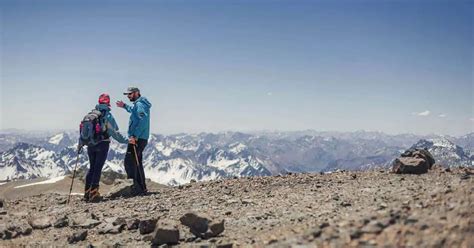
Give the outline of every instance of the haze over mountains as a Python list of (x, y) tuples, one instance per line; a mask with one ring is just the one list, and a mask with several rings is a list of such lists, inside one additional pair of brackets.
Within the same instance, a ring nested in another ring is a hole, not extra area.
[[(193, 179), (198, 181), (229, 177), (264, 176), (282, 174), (289, 172), (325, 172), (339, 169), (350, 170), (363, 170), (390, 166), (392, 160), (409, 147), (421, 147), (428, 148), (435, 158), (437, 163), (447, 167), (458, 166), (472, 166), (474, 162), (474, 133), (458, 137), (434, 135), (424, 136), (410, 134), (390, 135), (379, 132), (319, 132), (310, 130), (294, 132), (270, 132), (248, 133), (234, 132), (166, 135), (152, 134), (144, 154), (144, 164), (147, 177), (162, 184), (177, 185), (186, 183)], [(57, 177), (71, 172), (76, 161), (77, 132), (37, 133), (14, 131), (3, 131), (0, 135), (0, 180), (25, 179), (40, 177)], [(124, 174), (123, 163), (126, 146), (113, 141), (104, 170), (112, 170)], [(79, 167), (88, 167), (87, 156), (84, 151), (79, 157)]]

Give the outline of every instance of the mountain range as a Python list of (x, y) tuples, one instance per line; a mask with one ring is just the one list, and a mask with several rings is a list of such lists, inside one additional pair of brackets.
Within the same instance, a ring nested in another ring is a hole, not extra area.
[[(368, 132), (362, 131), (346, 133), (340, 132), (320, 132), (309, 130), (296, 132), (270, 132), (248, 133), (234, 132), (164, 135), (152, 134), (144, 153), (144, 164), (146, 176), (156, 182), (169, 185), (179, 185), (194, 180), (199, 181), (230, 177), (264, 176), (282, 174), (290, 172), (327, 172), (340, 169), (349, 170), (364, 170), (382, 167), (389, 167), (393, 159), (409, 148), (427, 148), (433, 155), (438, 163), (446, 167), (459, 166), (474, 166), (474, 133), (459, 137), (433, 135), (423, 136), (408, 134), (390, 135), (379, 132)], [(39, 177), (57, 177), (71, 172), (77, 160), (79, 168), (86, 168), (88, 164), (86, 152), (77, 155), (77, 132), (44, 133), (0, 132), (0, 180), (27, 179)], [(103, 170), (110, 170), (124, 174), (123, 161), (127, 146), (112, 141), (106, 164)]]

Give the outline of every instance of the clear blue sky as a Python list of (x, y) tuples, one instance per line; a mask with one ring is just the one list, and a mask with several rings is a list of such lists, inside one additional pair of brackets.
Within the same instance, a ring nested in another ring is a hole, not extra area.
[[(298, 130), (307, 129), (349, 131), (362, 129), (383, 131), (389, 133), (434, 133), (458, 135), (474, 131), (473, 44), (473, 2), (467, 1), (186, 1), (12, 1), (0, 1), (1, 17), (1, 128), (44, 129), (76, 129), (82, 116), (96, 104), (98, 95), (104, 92), (111, 94), (113, 100), (127, 100), (121, 93), (128, 85), (137, 85), (152, 103), (152, 133), (166, 133), (235, 130)], [(113, 111), (122, 130), (126, 131), (128, 114), (114, 107)]]

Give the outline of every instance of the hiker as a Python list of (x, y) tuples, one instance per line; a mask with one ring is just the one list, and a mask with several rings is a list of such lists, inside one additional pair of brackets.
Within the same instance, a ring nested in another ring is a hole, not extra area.
[(110, 102), (110, 97), (106, 94), (101, 94), (95, 109), (86, 115), (81, 123), (80, 132), (79, 149), (81, 150), (84, 145), (87, 145), (87, 151), (90, 163), (90, 167), (86, 176), (85, 190), (84, 195), (84, 200), (90, 202), (95, 202), (100, 200), (99, 185), (102, 169), (107, 157), (110, 143), (110, 137), (112, 137), (120, 143), (128, 144), (128, 140), (123, 135), (118, 132), (119, 128), (114, 118), (111, 113)]
[(147, 190), (143, 165), (143, 151), (147, 145), (150, 132), (150, 109), (152, 105), (145, 97), (141, 96), (140, 90), (136, 87), (128, 87), (127, 92), (124, 93), (133, 104), (133, 106), (128, 105), (121, 101), (116, 102), (116, 106), (123, 108), (130, 113), (129, 126), (128, 132), (129, 142), (124, 162), (127, 177), (133, 179), (133, 190), (135, 195), (147, 194)]

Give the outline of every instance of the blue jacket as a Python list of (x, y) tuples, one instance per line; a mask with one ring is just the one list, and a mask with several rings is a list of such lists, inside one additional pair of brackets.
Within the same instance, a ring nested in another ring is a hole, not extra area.
[(107, 129), (107, 132), (109, 136), (114, 138), (116, 140), (121, 143), (126, 144), (128, 143), (128, 140), (119, 132), (119, 128), (115, 120), (110, 111), (110, 107), (105, 104), (98, 104), (97, 106), (96, 104), (96, 109), (102, 112), (106, 111), (105, 112), (105, 118), (104, 118)]
[(152, 105), (145, 97), (139, 97), (133, 104), (132, 106), (125, 104), (124, 108), (127, 112), (131, 113), (129, 121), (128, 137), (134, 137), (138, 139), (144, 139), (148, 140), (150, 132), (150, 109)]

